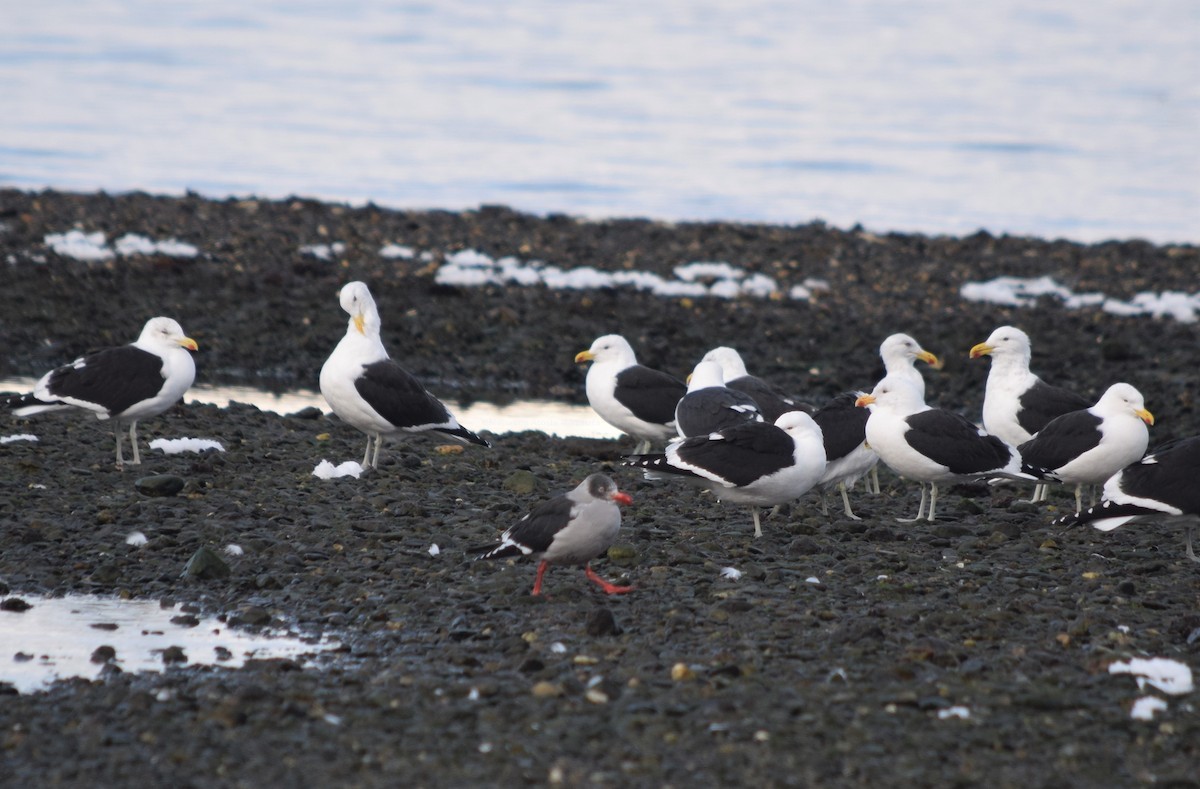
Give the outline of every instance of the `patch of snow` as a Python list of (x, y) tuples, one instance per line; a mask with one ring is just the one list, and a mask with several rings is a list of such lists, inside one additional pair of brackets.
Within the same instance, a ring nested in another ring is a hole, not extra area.
[(805, 579), (805, 583), (815, 584), (819, 584), (823, 582), (816, 576), (812, 576)]
[(137, 234), (128, 233), (113, 243), (117, 253), (123, 256), (129, 256), (137, 254), (146, 255), (158, 254), (173, 257), (196, 257), (199, 253), (198, 248), (191, 244), (174, 239), (156, 241)]
[(225, 451), (221, 443), (212, 439), (189, 438), (185, 437), (174, 439), (154, 439), (149, 444), (150, 449), (158, 449), (169, 455), (180, 454), (186, 452), (200, 453), (208, 450)]
[(1195, 688), (1191, 668), (1182, 662), (1164, 658), (1133, 658), (1124, 662), (1115, 662), (1109, 665), (1109, 674), (1130, 674), (1136, 678), (1140, 690), (1147, 684), (1157, 689), (1172, 695), (1180, 695), (1192, 692)]
[(57, 254), (63, 257), (69, 257), (83, 261), (98, 261), (111, 259), (114, 255), (113, 251), (107, 247), (105, 234), (99, 230), (88, 234), (76, 229), (63, 234), (49, 234), (44, 237), (44, 243), (48, 246)]
[(244, 550), (240, 545), (234, 544), (225, 545), (224, 551), (227, 555), (235, 557), (244, 555)]
[(4, 436), (0, 437), (0, 445), (20, 441), (27, 441), (36, 442), (39, 440), (36, 435), (28, 434), (13, 434), (15, 435)]
[(410, 260), (416, 257), (415, 250), (411, 247), (400, 245), (394, 243), (390, 243), (380, 248), (378, 255), (386, 259), (401, 259)]
[(743, 576), (743, 572), (733, 567), (723, 567), (720, 572), (720, 577), (724, 579), (737, 580)]
[(1046, 297), (1056, 298), (1068, 309), (1098, 307), (1110, 314), (1129, 317), (1146, 316), (1157, 318), (1171, 318), (1184, 323), (1195, 322), (1200, 311), (1200, 293), (1190, 294), (1177, 291), (1167, 291), (1159, 293), (1141, 292), (1127, 302), (1099, 293), (1075, 293), (1048, 276), (1033, 278), (1009, 277), (1005, 276), (982, 282), (968, 282), (961, 287), (960, 294), (965, 300), (998, 304), (1002, 306), (1025, 307), (1034, 306), (1039, 298)]
[(145, 534), (140, 531), (135, 531), (126, 536), (125, 543), (128, 545), (135, 547), (140, 547), (147, 544), (148, 540)]
[(345, 244), (341, 242), (334, 242), (330, 244), (322, 244), (302, 245), (299, 249), (300, 254), (311, 256), (324, 261), (329, 261), (345, 252), (346, 248)]
[(332, 479), (347, 476), (351, 476), (355, 478), (359, 478), (363, 472), (362, 466), (357, 461), (347, 461), (335, 466), (329, 461), (323, 459), (315, 468), (312, 475), (322, 479)]
[(953, 706), (939, 710), (938, 718), (943, 720), (951, 718), (968, 719), (970, 716), (970, 709), (964, 706)]
[(430, 545), (428, 551), (431, 556), (438, 556), (441, 551), (440, 547), (435, 543)]
[(1131, 711), (1131, 718), (1135, 720), (1144, 720), (1148, 721), (1153, 719), (1155, 713), (1165, 711), (1168, 707), (1167, 702), (1159, 698), (1151, 696), (1146, 696), (1136, 700), (1132, 706)]

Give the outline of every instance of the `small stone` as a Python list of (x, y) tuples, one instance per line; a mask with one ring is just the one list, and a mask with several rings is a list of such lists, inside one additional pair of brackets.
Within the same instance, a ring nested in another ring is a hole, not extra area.
[(590, 702), (596, 704), (603, 704), (608, 703), (609, 699), (608, 695), (602, 690), (599, 688), (592, 688), (585, 692), (585, 698)]
[(681, 662), (673, 665), (671, 669), (671, 679), (675, 681), (687, 681), (695, 678), (695, 672), (686, 664)]
[(203, 580), (210, 580), (226, 578), (230, 576), (231, 572), (227, 563), (212, 549), (206, 546), (198, 549), (189, 560), (183, 571), (184, 576), (197, 578)]
[(198, 626), (200, 620), (195, 615), (189, 614), (182, 614), (171, 619), (170, 623), (183, 627), (194, 627)]
[(464, 453), (464, 447), (461, 445), (455, 444), (453, 445), (440, 445), (435, 448), (435, 452), (442, 455), (455, 455)]
[(100, 664), (109, 662), (115, 660), (116, 656), (116, 652), (115, 648), (109, 645), (102, 645), (94, 650), (90, 659), (92, 663)]
[(178, 476), (165, 474), (144, 477), (135, 481), (135, 489), (144, 495), (154, 497), (169, 497), (177, 494), (185, 487), (185, 480)]
[(629, 565), (635, 563), (638, 554), (636, 550), (633, 546), (626, 544), (618, 544), (610, 547), (607, 552), (607, 558), (615, 564), (622, 565)]
[(314, 406), (307, 406), (287, 416), (290, 418), (308, 420), (315, 420), (320, 418), (323, 412), (318, 408)]
[(23, 612), (33, 607), (33, 606), (21, 598), (15, 597), (11, 597), (0, 602), (0, 610), (12, 612)]
[(181, 663), (186, 663), (188, 659), (183, 648), (178, 646), (171, 646), (162, 650), (162, 659), (164, 664)]
[(502, 483), (502, 488), (507, 491), (522, 495), (530, 495), (536, 492), (540, 486), (540, 482), (536, 476), (531, 472), (527, 470), (517, 470), (508, 476)]
[(591, 636), (619, 635), (622, 631), (616, 622), (613, 613), (609, 608), (603, 607), (595, 610), (589, 618), (586, 627), (586, 632)]
[(532, 694), (537, 698), (549, 698), (563, 696), (564, 690), (560, 685), (546, 681), (542, 681), (535, 684), (532, 689)]
[(249, 606), (242, 611), (234, 620), (234, 624), (243, 624), (253, 626), (265, 626), (270, 624), (272, 618), (270, 613), (266, 610), (257, 606)]

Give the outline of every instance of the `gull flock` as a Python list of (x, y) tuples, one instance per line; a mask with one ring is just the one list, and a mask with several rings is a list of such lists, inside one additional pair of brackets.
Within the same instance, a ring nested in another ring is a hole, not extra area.
[[(749, 373), (736, 349), (716, 346), (699, 361), (686, 382), (638, 363), (633, 346), (620, 334), (603, 335), (574, 357), (577, 364), (589, 364), (585, 387), (590, 405), (602, 419), (639, 442), (624, 464), (641, 469), (648, 480), (682, 481), (710, 491), (716, 499), (748, 506), (757, 538), (762, 535), (760, 507), (778, 507), (817, 489), (824, 512), (827, 490), (840, 490), (845, 516), (857, 519), (847, 492), (881, 462), (900, 477), (920, 484), (920, 503), (914, 520), (936, 520), (939, 486), (967, 480), (1012, 480), (1035, 485), (1033, 500), (1043, 498), (1047, 484), (1074, 485), (1076, 509), (1057, 523), (1092, 524), (1103, 530), (1150, 519), (1178, 520), (1189, 525), (1187, 555), (1195, 561), (1191, 528), (1200, 516), (1200, 499), (1192, 482), (1200, 471), (1200, 436), (1179, 441), (1146, 454), (1153, 417), (1139, 392), (1128, 383), (1114, 383), (1095, 404), (1047, 383), (1030, 370), (1031, 340), (1021, 329), (1004, 325), (968, 351), (971, 358), (991, 357), (980, 426), (953, 411), (928, 406), (918, 362), (939, 366), (939, 359), (906, 334), (890, 335), (879, 346), (886, 375), (869, 390), (852, 388), (823, 404), (812, 405)], [(134, 343), (91, 353), (46, 373), (29, 393), (6, 397), (3, 402), (18, 418), (67, 409), (85, 410), (115, 424), (117, 468), (140, 463), (137, 421), (158, 416), (180, 400), (194, 381), (196, 344), (172, 318), (151, 318)], [(420, 433), (486, 448), (490, 442), (460, 424), (447, 407), (389, 355), (380, 338), (381, 315), (366, 283), (350, 282), (339, 293), (339, 304), (349, 316), (346, 333), (320, 371), (320, 389), (335, 415), (367, 436), (363, 460), (315, 472), (325, 477), (378, 469), (384, 439)], [(534, 593), (539, 594), (549, 564), (581, 565), (606, 594), (629, 592), (597, 577), (588, 564), (615, 541), (620, 524), (619, 505), (632, 501), (607, 475), (593, 474), (576, 488), (538, 505), (493, 544), (480, 549), (479, 558), (528, 555), (540, 559)], [(1102, 502), (1084, 510), (1081, 491), (1101, 484)], [(123, 457), (123, 428), (128, 425), (133, 459)]]

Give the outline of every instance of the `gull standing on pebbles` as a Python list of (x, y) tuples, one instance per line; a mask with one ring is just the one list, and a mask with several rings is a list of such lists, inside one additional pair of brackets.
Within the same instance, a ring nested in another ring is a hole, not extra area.
[(1082, 486), (1102, 483), (1122, 468), (1142, 458), (1148, 446), (1149, 438), (1148, 425), (1153, 425), (1155, 419), (1145, 407), (1143, 395), (1128, 383), (1118, 383), (1109, 387), (1094, 406), (1057, 417), (1048, 423), (1032, 438), (1018, 448), (1027, 464), (1048, 470), (1054, 480), (1075, 485), (1076, 513), (1082, 511)]
[(626, 339), (619, 335), (612, 334), (598, 337), (587, 350), (579, 352), (575, 357), (575, 363), (593, 362), (586, 375), (586, 392), (589, 403), (599, 416), (610, 424), (639, 441), (635, 452), (646, 452), (652, 443), (665, 441), (676, 435), (675, 408), (688, 389), (682, 381), (666, 373), (638, 364), (634, 351)]
[(498, 543), (473, 550), (483, 552), (477, 559), (535, 555), (541, 557), (531, 595), (540, 595), (544, 575), (551, 564), (583, 565), (587, 578), (598, 585), (608, 594), (623, 594), (633, 590), (633, 586), (616, 586), (603, 579), (590, 568), (590, 561), (607, 551), (617, 537), (621, 522), (621, 515), (618, 505), (632, 503), (631, 497), (619, 490), (615, 482), (606, 475), (598, 473), (589, 476), (574, 489), (539, 504), (514, 525), (503, 533)]
[(819, 482), (825, 468), (825, 453), (820, 429), (808, 414), (798, 411), (782, 414), (775, 423), (749, 422), (724, 429), (710, 435), (679, 439), (668, 445), (664, 453), (635, 455), (626, 458), (625, 464), (644, 469), (647, 478), (658, 479), (673, 475), (694, 479), (709, 488), (718, 499), (749, 505), (754, 523), (754, 537), (762, 537), (758, 507), (782, 504), (799, 498)]
[(133, 451), (132, 465), (140, 464), (137, 428), (137, 421), (161, 414), (182, 398), (195, 379), (195, 364), (189, 352), (197, 350), (196, 342), (185, 335), (178, 322), (168, 317), (156, 317), (148, 320), (135, 343), (90, 353), (45, 374), (37, 383), (32, 393), (9, 398), (6, 403), (18, 417), (75, 407), (93, 412), (101, 420), (114, 419), (116, 438), (116, 464), (119, 469), (124, 467), (122, 426), (127, 423)]
[(905, 379), (885, 377), (870, 394), (859, 396), (856, 405), (872, 409), (866, 425), (866, 442), (898, 476), (921, 482), (921, 499), (917, 515), (909, 521), (920, 520), (925, 514), (927, 482), (929, 486), (929, 522), (935, 519), (938, 484), (978, 478), (1001, 477), (1035, 480), (1022, 470), (1022, 460), (1018, 451), (998, 438), (988, 434), (957, 413), (926, 405), (912, 382)]
[(383, 437), (396, 434), (433, 432), (459, 442), (490, 446), (488, 442), (461, 425), (439, 400), (426, 390), (422, 384), (388, 356), (380, 337), (381, 320), (374, 299), (365, 283), (354, 281), (344, 286), (340, 293), (340, 305), (350, 316), (346, 333), (323, 366), (320, 375), (320, 390), (335, 414), (367, 435), (367, 443), (363, 463), (364, 468), (377, 468)]

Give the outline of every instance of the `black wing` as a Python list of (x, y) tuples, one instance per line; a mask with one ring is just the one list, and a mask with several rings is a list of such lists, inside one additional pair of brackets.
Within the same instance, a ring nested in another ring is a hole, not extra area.
[(356, 389), (366, 402), (390, 423), (401, 428), (425, 425), (445, 425), (452, 419), (444, 405), (424, 388), (422, 384), (393, 360), (387, 359), (363, 366), (363, 373), (355, 381)]
[(160, 356), (130, 345), (99, 351), (81, 358), (72, 364), (59, 367), (51, 373), (47, 383), (47, 390), (56, 397), (73, 399), (95, 404), (107, 410), (110, 416), (121, 413), (135, 404), (154, 397), (162, 389), (164, 378), (162, 373), (163, 361)]
[(849, 392), (838, 395), (813, 414), (813, 418), (822, 431), (824, 445), (828, 462), (832, 462), (846, 456), (863, 443), (865, 439), (865, 427), (870, 414), (868, 409), (855, 406), (858, 394)]
[(758, 405), (765, 421), (773, 423), (784, 413), (797, 410), (812, 414), (814, 410), (812, 406), (787, 395), (775, 386), (758, 377), (748, 375), (726, 382), (726, 386), (749, 395)]
[(1016, 415), (1019, 425), (1032, 435), (1037, 433), (1055, 418), (1074, 411), (1085, 410), (1093, 404), (1083, 397), (1069, 390), (1047, 384), (1039, 379), (1036, 383), (1022, 394), (1018, 399), (1020, 406)]
[(538, 504), (526, 515), (505, 533), (504, 538), (527, 547), (535, 553), (543, 552), (548, 549), (556, 534), (569, 524), (574, 502), (564, 494)]
[(678, 379), (666, 373), (640, 365), (633, 365), (616, 374), (615, 399), (631, 411), (636, 417), (650, 423), (665, 424), (673, 421), (676, 404), (686, 393), (686, 385)]
[(747, 394), (720, 386), (715, 386), (697, 390), (687, 394), (678, 402), (674, 415), (678, 430), (685, 436), (698, 436), (705, 435), (746, 422), (759, 421), (763, 418), (755, 401)]
[(677, 447), (676, 454), (680, 461), (706, 470), (741, 488), (793, 464), (795, 443), (787, 433), (771, 424), (754, 422), (732, 427), (720, 432), (721, 439), (698, 437), (686, 439)]
[(1129, 496), (1154, 500), (1179, 509), (1182, 513), (1200, 515), (1200, 487), (1197, 483), (1200, 478), (1200, 436), (1176, 441), (1155, 450), (1138, 462), (1128, 466), (1120, 472), (1119, 490)]
[(912, 429), (905, 433), (905, 438), (914, 449), (938, 463), (947, 466), (951, 473), (965, 475), (986, 473), (1004, 467), (1012, 457), (1012, 449), (997, 437), (985, 434), (981, 435), (979, 429), (967, 419), (956, 413), (942, 409), (931, 409), (909, 416), (906, 420)]
[(1024, 461), (1033, 466), (1051, 470), (1060, 468), (1099, 444), (1102, 437), (1100, 430), (1101, 419), (1084, 410), (1069, 413), (1052, 419), (1031, 439), (1020, 445), (1019, 450)]

